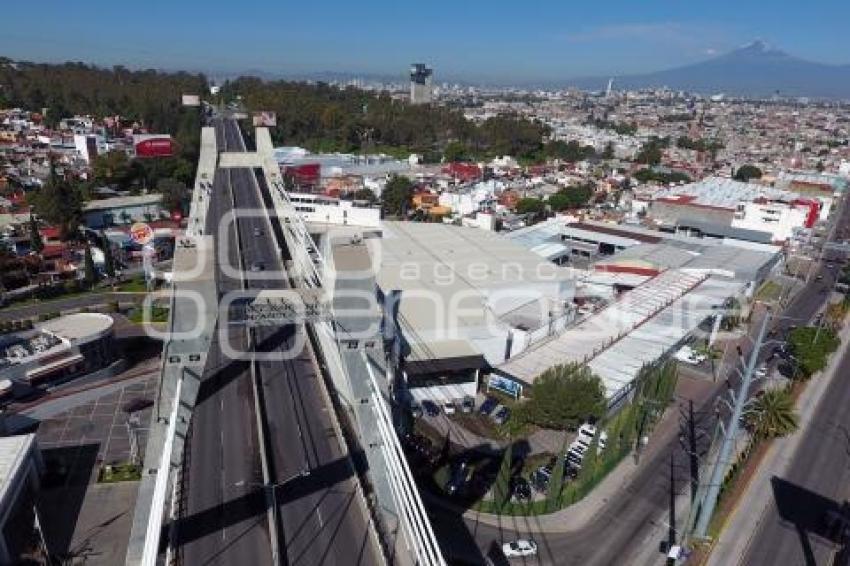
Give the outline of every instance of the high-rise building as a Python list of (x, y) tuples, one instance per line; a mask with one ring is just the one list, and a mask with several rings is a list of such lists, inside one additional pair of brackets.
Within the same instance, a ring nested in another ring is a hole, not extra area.
[(424, 104), (431, 103), (433, 98), (432, 83), (433, 70), (429, 68), (423, 63), (416, 63), (411, 66), (410, 77), (410, 100), (412, 104)]

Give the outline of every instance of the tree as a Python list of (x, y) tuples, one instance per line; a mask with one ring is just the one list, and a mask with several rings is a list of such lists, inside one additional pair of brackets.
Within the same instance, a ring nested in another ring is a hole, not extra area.
[(544, 147), (544, 156), (551, 158), (556, 158), (568, 162), (575, 162), (587, 159), (595, 156), (595, 150), (593, 146), (587, 145), (583, 146), (578, 142), (574, 140), (567, 142), (560, 140), (556, 140), (548, 143)]
[(386, 216), (405, 217), (410, 207), (413, 193), (413, 184), (411, 180), (405, 176), (393, 175), (387, 183), (382, 193), (382, 204), (383, 214)]
[(553, 211), (560, 211), (579, 208), (587, 205), (595, 191), (595, 186), (591, 183), (582, 183), (584, 184), (570, 186), (560, 190), (549, 197), (547, 202)]
[(39, 231), (38, 223), (34, 215), (30, 214), (29, 227), (30, 249), (39, 254), (44, 248), (43, 240)]
[(793, 397), (788, 389), (770, 389), (761, 393), (755, 400), (745, 416), (746, 423), (755, 436), (762, 438), (773, 438), (787, 435), (795, 431), (798, 426), (798, 416), (795, 410)]
[(32, 204), (39, 217), (59, 228), (60, 232), (60, 239), (65, 240), (75, 237), (79, 226), (82, 222), (82, 201), (78, 189), (72, 185), (57, 173), (55, 164), (51, 164), (50, 176), (44, 186), (34, 193), (32, 197)]
[(108, 277), (115, 277), (115, 264), (113, 254), (112, 245), (110, 241), (102, 231), (100, 234), (104, 256), (104, 271)]
[(167, 178), (159, 181), (157, 189), (163, 196), (162, 205), (165, 210), (173, 212), (178, 211), (184, 213), (184, 205), (189, 197), (189, 192), (184, 183), (172, 178)]
[(602, 159), (607, 160), (613, 159), (615, 156), (615, 150), (613, 142), (608, 142), (605, 147), (601, 155)]
[(111, 151), (96, 156), (92, 164), (92, 175), (96, 183), (111, 186), (116, 186), (122, 189), (127, 189), (137, 179), (140, 174), (139, 170), (133, 166), (127, 155), (124, 151)]
[(600, 379), (586, 366), (578, 364), (557, 365), (545, 371), (533, 384), (530, 399), (526, 404), (525, 418), (530, 422), (546, 428), (561, 429), (572, 429), (591, 417), (598, 418), (604, 414), (606, 407), (605, 389)]
[(747, 182), (751, 179), (758, 179), (762, 177), (763, 172), (759, 167), (752, 165), (746, 164), (737, 169), (734, 174), (734, 179), (743, 182)]
[(94, 263), (90, 246), (85, 246), (84, 265), (84, 282), (89, 289), (96, 284), (98, 276)]
[(547, 505), (549, 513), (556, 510), (560, 507), (560, 501), (564, 484), (567, 448), (565, 445), (559, 454), (549, 481), (547, 495)]
[(651, 165), (658, 165), (663, 157), (662, 148), (666, 146), (667, 142), (662, 138), (653, 137), (642, 146), (635, 158), (635, 162)]
[(512, 452), (513, 448), (512, 443), (509, 443), (504, 450), (500, 467), (495, 480), (493, 492), (494, 494), (494, 500), (498, 508), (500, 508), (510, 501), (511, 495), (511, 478), (513, 474), (512, 466), (513, 462)]
[(377, 197), (372, 189), (368, 188), (363, 188), (354, 192), (353, 197), (356, 200), (367, 201), (373, 203), (377, 201)]
[(453, 141), (447, 144), (443, 152), (443, 158), (445, 162), (456, 162), (469, 160), (470, 155), (469, 150), (463, 142)]
[(545, 204), (541, 199), (533, 198), (522, 198), (517, 201), (515, 212), (518, 214), (529, 214), (540, 215), (545, 209)]

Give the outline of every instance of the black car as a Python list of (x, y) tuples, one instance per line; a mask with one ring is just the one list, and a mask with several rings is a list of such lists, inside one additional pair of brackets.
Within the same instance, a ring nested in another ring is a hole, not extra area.
[(530, 484), (525, 478), (518, 476), (511, 477), (511, 486), (510, 486), (512, 497), (518, 501), (527, 501), (531, 499), (532, 493)]
[(424, 411), (427, 416), (431, 417), (435, 417), (439, 415), (440, 411), (437, 405), (433, 401), (427, 400), (423, 400), (421, 404)]
[(487, 397), (482, 403), (479, 408), (479, 413), (483, 415), (488, 415), (499, 405), (498, 400), (492, 397)]

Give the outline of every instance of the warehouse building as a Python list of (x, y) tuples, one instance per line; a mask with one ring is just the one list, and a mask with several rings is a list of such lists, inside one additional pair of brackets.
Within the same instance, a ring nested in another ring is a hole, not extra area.
[(574, 293), (574, 283), (569, 270), (549, 263), (509, 240), (491, 232), (446, 224), (385, 222), (383, 236), (373, 258), (378, 268), (377, 284), (385, 315), (384, 336), (393, 357), (414, 399), (454, 400), (475, 393), (484, 370), (499, 363), (566, 328), (574, 316), (571, 306)]

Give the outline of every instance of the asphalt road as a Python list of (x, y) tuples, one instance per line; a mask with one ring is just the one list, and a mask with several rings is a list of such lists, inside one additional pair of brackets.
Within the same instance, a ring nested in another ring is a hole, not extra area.
[[(836, 546), (823, 537), (824, 513), (819, 495), (839, 505), (850, 499), (850, 410), (850, 388), (847, 383), (850, 372), (850, 355), (845, 355), (840, 361), (837, 371), (805, 433), (786, 475), (782, 479), (792, 486), (774, 483), (774, 499), (740, 563), (751, 565), (831, 565)], [(793, 488), (804, 488), (810, 494)]]
[[(838, 547), (832, 533), (825, 529), (825, 510), (833, 506), (840, 506), (850, 499), (850, 410), (850, 389), (846, 381), (850, 374), (850, 356), (846, 352), (839, 362), (836, 373), (807, 428), (785, 476), (781, 478), (773, 478), (773, 498), (766, 514), (754, 534), (740, 563), (758, 565), (778, 564), (797, 565), (831, 565)], [(832, 288), (837, 271), (821, 266), (813, 275), (815, 284), (823, 288)], [(835, 231), (835, 239), (846, 239), (850, 226), (850, 207), (846, 205)]]
[[(258, 351), (278, 359), (257, 361), (256, 369), (261, 381), (266, 413), (272, 474), (277, 485), (275, 493), (279, 508), (281, 538), (288, 565), (370, 565), (378, 563), (377, 550), (372, 544), (365, 512), (356, 493), (356, 479), (333, 428), (331, 407), (327, 406), (309, 349), (293, 347), (297, 339), (305, 340), (304, 327), (257, 327), (254, 336)], [(259, 189), (267, 191), (262, 178), (251, 171), (236, 169), (231, 174), (235, 207), (241, 211), (263, 211), (238, 220), (244, 264), (250, 267), (262, 264), (262, 271), (249, 271), (248, 289), (281, 289), (289, 286)], [(229, 143), (245, 148), (234, 121), (225, 121)], [(292, 356), (282, 353), (292, 350)]]
[[(539, 545), (539, 556), (523, 562), (529, 564), (585, 565), (638, 564), (648, 547), (656, 547), (668, 536), (656, 537), (659, 525), (666, 525), (670, 521), (671, 479), (676, 493), (682, 493), (690, 487), (689, 455), (674, 436), (652, 461), (647, 461), (621, 498), (608, 502), (589, 525), (580, 531), (566, 534), (544, 534), (535, 529), (534, 519), (507, 518), (500, 529), (452, 513), (441, 507), (430, 505), (429, 513), (445, 556), (458, 564), (486, 564), (485, 556), (499, 564), (500, 560), (498, 549), (502, 542), (522, 538), (533, 538)], [(780, 338), (791, 325), (802, 326), (809, 322), (826, 299), (834, 281), (834, 273), (821, 264), (813, 271), (808, 283), (795, 297), (782, 314), (771, 323), (772, 337)], [(719, 378), (718, 385), (710, 398), (695, 410), (700, 414), (712, 414), (716, 397), (726, 390)], [(824, 447), (822, 452), (818, 449), (819, 460), (800, 457), (800, 469), (808, 467), (807, 462), (822, 462), (827, 469), (830, 448)], [(830, 407), (849, 407), (850, 387), (840, 395), (830, 396)], [(837, 482), (847, 463), (836, 459), (833, 471), (827, 473)], [(845, 207), (838, 226), (845, 226), (850, 218), (850, 207)], [(745, 562), (749, 564), (793, 564), (782, 560)], [(727, 367), (729, 382), (736, 386), (739, 378)], [(819, 475), (819, 466), (806, 469), (806, 474)], [(649, 563), (664, 564), (664, 555), (659, 552), (656, 560)], [(850, 420), (850, 412), (845, 410), (842, 423)], [(840, 449), (843, 456), (848, 448), (845, 440)], [(685, 518), (677, 517), (675, 521), (680, 528)], [(769, 354), (769, 348), (764, 348), (761, 360)], [(784, 555), (778, 552), (772, 555), (777, 558)], [(806, 450), (817, 450), (812, 445)], [(777, 530), (775, 537), (782, 537)], [(843, 436), (835, 441), (842, 442)]]
[[(265, 500), (261, 486), (262, 481), (252, 383), (248, 362), (229, 359), (223, 354), (220, 340), (212, 340), (207, 366), (192, 420), (190, 443), (184, 473), (185, 507), (178, 529), (182, 563), (194, 565), (211, 564), (272, 564)], [(215, 175), (207, 220), (206, 232), (217, 237), (222, 216), (232, 208), (230, 171), (218, 170)], [(244, 328), (234, 327), (218, 329), (221, 340), (228, 340), (234, 349), (247, 351), (247, 339)], [(238, 266), (239, 257), (233, 224), (229, 224), (225, 241), (216, 241), (217, 248), (226, 246), (228, 264)], [(216, 277), (220, 294), (241, 289), (241, 281), (225, 275), (216, 254)], [(219, 147), (232, 148), (222, 125), (216, 127)]]

